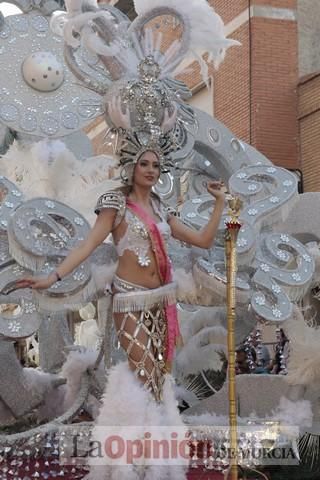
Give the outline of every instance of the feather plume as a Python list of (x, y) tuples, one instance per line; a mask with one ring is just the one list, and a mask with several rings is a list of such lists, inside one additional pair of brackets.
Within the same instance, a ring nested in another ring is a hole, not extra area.
[(134, 0), (135, 9), (139, 16), (146, 14), (151, 10), (158, 7), (168, 7), (177, 11), (185, 18), (190, 26), (191, 33), (190, 44), (190, 54), (200, 63), (202, 76), (203, 74), (205, 81), (208, 76), (208, 72), (206, 63), (202, 56), (204, 53), (208, 53), (208, 63), (213, 62), (216, 68), (223, 61), (226, 49), (232, 46), (240, 45), (240, 43), (234, 40), (226, 38), (224, 30), (224, 25), (221, 18), (209, 4), (206, 0), (171, 0)]
[(111, 179), (116, 165), (114, 160), (104, 155), (90, 158), (84, 161), (79, 161), (61, 140), (51, 141), (44, 140), (22, 148), (15, 142), (6, 154), (1, 158), (0, 167), (0, 174), (6, 177), (18, 186), (28, 199), (35, 197), (47, 197), (54, 198), (70, 206), (84, 215), (91, 224), (96, 220), (93, 209), (99, 196), (104, 192), (118, 187), (121, 183)]
[(298, 307), (295, 307), (292, 318), (285, 322), (283, 326), (290, 339), (290, 355), (288, 361), (288, 374), (285, 379), (292, 385), (316, 385), (320, 380), (320, 354), (319, 350), (320, 338), (320, 329), (309, 326), (305, 323), (303, 316)]

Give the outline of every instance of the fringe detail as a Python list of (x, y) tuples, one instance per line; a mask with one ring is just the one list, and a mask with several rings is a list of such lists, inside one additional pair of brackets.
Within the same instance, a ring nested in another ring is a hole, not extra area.
[[(195, 281), (199, 289), (198, 298), (203, 296), (203, 291), (210, 294), (211, 300), (209, 304), (218, 305), (225, 305), (226, 298), (227, 294), (227, 288), (226, 283), (212, 275), (209, 274), (202, 271), (196, 263), (193, 268), (193, 273)], [(250, 299), (251, 290), (244, 290), (236, 287), (236, 299), (237, 303), (243, 305), (248, 303)]]
[(163, 306), (171, 305), (176, 303), (176, 284), (173, 282), (164, 286), (154, 289), (143, 291), (136, 291), (125, 293), (116, 293), (113, 298), (113, 312), (118, 313), (127, 313), (137, 311), (142, 311), (149, 310), (156, 305), (159, 304)]
[(16, 262), (24, 268), (28, 269), (32, 271), (40, 271), (45, 263), (46, 256), (38, 256), (26, 251), (22, 249), (21, 245), (17, 242), (13, 233), (10, 226), (7, 231), (9, 244), (9, 252)]
[(87, 284), (81, 291), (71, 294), (66, 297), (61, 294), (61, 296), (51, 296), (46, 290), (46, 293), (40, 293), (40, 291), (34, 290), (34, 297), (38, 302), (40, 310), (47, 312), (56, 312), (73, 311), (77, 311), (91, 301), (96, 298), (97, 294), (97, 285), (92, 277)]

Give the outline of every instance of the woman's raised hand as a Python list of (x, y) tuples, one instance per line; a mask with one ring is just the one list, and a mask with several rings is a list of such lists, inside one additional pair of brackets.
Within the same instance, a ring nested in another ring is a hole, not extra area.
[(222, 188), (224, 186), (223, 182), (219, 181), (212, 181), (207, 183), (207, 190), (209, 194), (210, 194), (218, 200), (219, 199), (224, 200), (225, 196), (225, 194)]

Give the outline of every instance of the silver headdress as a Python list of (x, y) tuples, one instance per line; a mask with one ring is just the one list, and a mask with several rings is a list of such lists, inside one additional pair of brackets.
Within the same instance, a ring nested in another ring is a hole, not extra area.
[[(116, 138), (115, 151), (119, 156), (121, 165), (127, 171), (123, 178), (128, 177), (128, 170), (145, 151), (153, 150), (158, 156), (163, 170), (167, 170), (173, 166), (170, 154), (182, 147), (187, 135), (185, 129), (186, 125), (194, 122), (193, 110), (183, 102), (190, 97), (191, 93), (184, 83), (172, 78), (184, 59), (190, 54), (200, 62), (203, 76), (207, 81), (207, 65), (202, 56), (205, 52), (209, 53), (208, 61), (217, 64), (223, 59), (226, 48), (239, 43), (225, 37), (223, 24), (220, 18), (205, 0), (135, 0), (135, 6), (138, 16), (132, 23), (115, 7), (108, 5), (97, 6), (92, 0), (88, 3), (77, 0), (66, 1), (68, 13), (59, 15), (52, 23), (52, 27), (55, 31), (62, 30), (66, 41), (65, 58), (73, 73), (89, 88), (103, 95), (103, 100), (107, 123), (109, 127), (108, 134)], [(196, 53), (200, 48), (201, 54)]]

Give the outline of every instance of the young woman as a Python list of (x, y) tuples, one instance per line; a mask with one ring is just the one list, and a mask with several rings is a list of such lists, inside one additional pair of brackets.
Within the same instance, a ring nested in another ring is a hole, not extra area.
[[(131, 425), (134, 419), (140, 425), (147, 420), (141, 416), (147, 407), (146, 401), (150, 407), (149, 414), (149, 425), (162, 423), (166, 425), (178, 423), (178, 413), (173, 396), (165, 385), (179, 335), (175, 295), (175, 285), (172, 279), (171, 264), (167, 254), (166, 243), (171, 235), (175, 238), (192, 245), (206, 249), (211, 247), (215, 236), (224, 207), (224, 196), (220, 182), (210, 182), (207, 187), (208, 191), (215, 199), (215, 208), (206, 226), (197, 232), (186, 226), (173, 215), (167, 212), (159, 198), (152, 191), (160, 176), (160, 160), (154, 151), (145, 151), (133, 166), (131, 186), (108, 192), (100, 197), (95, 210), (98, 216), (94, 226), (82, 244), (72, 251), (56, 270), (46, 278), (30, 277), (19, 282), (21, 287), (30, 287), (34, 289), (46, 289), (70, 273), (90, 255), (106, 238), (111, 231), (119, 258), (118, 265), (112, 286), (114, 323), (120, 343), (127, 356), (127, 365), (115, 366), (108, 377), (108, 383), (97, 425)], [(163, 419), (157, 421), (150, 411), (159, 413), (156, 406), (162, 405)], [(93, 474), (89, 478), (105, 478), (101, 473)], [(166, 414), (171, 410), (171, 420)], [(122, 478), (126, 478), (122, 472)]]

